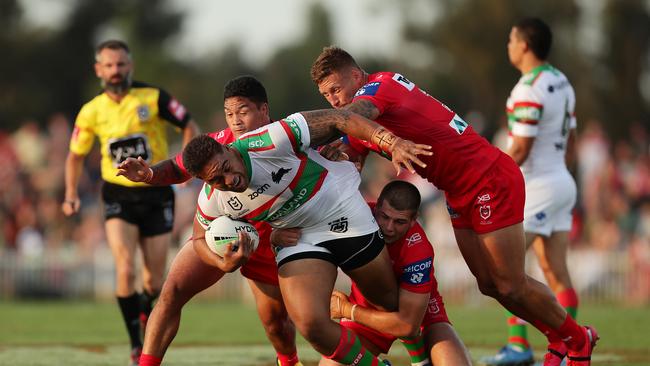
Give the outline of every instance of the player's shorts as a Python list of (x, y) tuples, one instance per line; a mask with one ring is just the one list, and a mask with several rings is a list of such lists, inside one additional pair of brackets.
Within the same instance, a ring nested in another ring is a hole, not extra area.
[(106, 220), (113, 218), (119, 218), (131, 224), (138, 226), (141, 235), (147, 237), (158, 235), (170, 232), (173, 227), (175, 202), (173, 189), (169, 186), (161, 187), (127, 187), (106, 182), (104, 182), (102, 188), (102, 197), (104, 205), (104, 215)]
[(523, 218), (525, 197), (525, 186), (523, 176), (519, 168), (513, 160), (502, 152), (493, 166), (471, 190), (461, 195), (454, 196), (446, 193), (447, 205), (453, 228), (458, 229), (471, 229), (478, 234), (488, 233), (522, 222)]
[[(343, 318), (340, 323), (343, 326), (355, 332), (356, 334), (365, 338), (380, 349), (382, 353), (388, 353), (392, 344), (398, 337), (378, 331), (353, 321), (349, 319)], [(422, 331), (432, 324), (445, 322), (446, 323), (450, 323), (449, 319), (447, 315), (441, 295), (437, 292), (431, 296), (421, 326)]]
[(548, 236), (553, 232), (570, 231), (572, 224), (572, 211), (576, 201), (577, 192), (576, 185), (574, 180), (568, 171), (562, 171), (555, 173), (542, 176), (526, 177), (526, 200), (524, 212), (524, 228), (525, 232), (538, 234)]
[(295, 246), (279, 248), (276, 254), (276, 260), (279, 267), (287, 262), (300, 259), (311, 258), (326, 260), (338, 266), (345, 271), (361, 267), (374, 259), (384, 249), (384, 242), (371, 211), (361, 195), (358, 191), (350, 197), (342, 202), (333, 212), (323, 215), (323, 219), (317, 224), (301, 228), (301, 237)]
[(276, 263), (275, 256), (270, 243), (270, 227), (266, 224), (266, 228), (262, 229), (258, 226), (257, 226), (260, 239), (257, 249), (252, 254), (248, 260), (240, 269), (240, 273), (245, 277), (252, 280), (272, 285), (279, 286), (277, 265)]

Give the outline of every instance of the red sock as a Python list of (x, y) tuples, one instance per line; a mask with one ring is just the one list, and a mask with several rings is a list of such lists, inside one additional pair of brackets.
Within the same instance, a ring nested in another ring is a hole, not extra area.
[(145, 354), (144, 353), (140, 356), (139, 365), (142, 366), (160, 366), (163, 358), (159, 358), (151, 355)]
[(557, 331), (557, 332), (570, 350), (580, 350), (586, 341), (586, 335), (582, 327), (576, 323), (574, 319), (568, 314), (567, 315), (565, 321)]
[(299, 361), (297, 354), (297, 351), (294, 350), (293, 354), (287, 355), (279, 353), (276, 353), (277, 358), (279, 362), (279, 366), (292, 366), (296, 365)]
[(567, 312), (571, 315), (574, 320), (577, 316), (577, 311), (579, 302), (578, 297), (576, 291), (572, 288), (568, 288), (556, 294), (558, 301), (562, 307), (564, 307)]
[(557, 331), (537, 320), (530, 322), (531, 326), (532, 325), (545, 335), (550, 343), (561, 341), (562, 337), (559, 335)]

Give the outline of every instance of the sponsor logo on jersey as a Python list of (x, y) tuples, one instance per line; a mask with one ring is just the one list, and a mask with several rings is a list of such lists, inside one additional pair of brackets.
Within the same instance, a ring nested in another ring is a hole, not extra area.
[(449, 124), (449, 126), (453, 129), (460, 135), (462, 135), (466, 129), (467, 129), (468, 125), (463, 119), (456, 114), (455, 113), (452, 119)]
[(266, 183), (260, 187), (255, 191), (249, 194), (248, 195), (249, 199), (253, 200), (257, 198), (261, 194), (265, 192), (271, 186), (267, 183)]
[(138, 117), (141, 122), (146, 122), (150, 117), (150, 111), (148, 106), (146, 105), (139, 105), (136, 110)]
[(116, 166), (130, 157), (136, 158), (141, 157), (146, 161), (150, 161), (151, 153), (150, 155), (147, 140), (147, 136), (140, 134), (120, 138), (108, 140), (108, 148), (110, 156), (115, 166)]
[(420, 233), (419, 232), (415, 232), (417, 233), (413, 233), (410, 237), (409, 236), (406, 240), (407, 247), (410, 247), (422, 241), (422, 237)]
[(332, 221), (327, 224), (330, 225), (330, 231), (338, 233), (343, 233), (347, 232), (349, 223), (347, 217), (342, 217), (340, 218)]
[(433, 314), (438, 314), (440, 311), (440, 306), (439, 306), (436, 298), (434, 297), (435, 298), (430, 298), (427, 309), (428, 313)]
[(489, 194), (490, 193), (487, 193), (482, 195), (477, 198), (477, 204), (483, 204), (489, 202), (491, 198)]
[(225, 130), (223, 130), (219, 132), (216, 138), (216, 139), (220, 139), (224, 137), (225, 133)]
[(364, 95), (369, 96), (374, 96), (376, 93), (378, 89), (381, 84), (381, 82), (372, 82), (367, 84), (362, 87), (356, 92), (355, 97)]
[(535, 214), (535, 219), (540, 222), (544, 222), (547, 217), (546, 213), (542, 211)]
[(402, 273), (401, 280), (406, 283), (414, 285), (419, 285), (427, 283), (430, 281), (430, 274), (433, 263), (431, 256), (427, 258), (410, 264), (402, 267)]
[(242, 209), (243, 207), (243, 205), (241, 201), (235, 196), (234, 196), (227, 200), (228, 205), (234, 210), (238, 211)]
[(177, 120), (182, 121), (184, 118), (187, 112), (185, 107), (174, 98), (172, 98), (168, 106), (169, 111)]
[(197, 210), (196, 215), (195, 215), (200, 224), (204, 225), (202, 226), (207, 226), (209, 225), (211, 221), (207, 219), (201, 214), (199, 210)]
[(272, 181), (277, 184), (279, 184), (282, 179), (282, 178), (284, 175), (292, 170), (292, 168), (287, 168), (289, 169), (283, 168), (278, 169), (280, 170), (271, 173)]
[(248, 147), (251, 148), (257, 148), (261, 147), (265, 145), (264, 141), (260, 140), (249, 140)]

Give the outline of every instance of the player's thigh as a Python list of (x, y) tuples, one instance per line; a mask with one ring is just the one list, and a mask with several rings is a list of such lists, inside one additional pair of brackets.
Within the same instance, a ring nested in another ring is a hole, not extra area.
[(454, 233), (459, 249), (468, 267), (472, 273), (479, 281), (486, 281), (486, 284), (491, 282), (490, 277), (489, 267), (485, 261), (485, 254), (478, 236), (472, 229), (458, 229), (454, 228)]
[(466, 349), (462, 341), (451, 325), (446, 322), (440, 322), (429, 325), (424, 331), (423, 335), (426, 347), (429, 351), (429, 356), (432, 363), (437, 366), (462, 366), (464, 365), (471, 366), (472, 364)]
[(287, 316), (286, 309), (282, 298), (282, 294), (278, 285), (266, 283), (259, 281), (248, 279), (249, 285), (254, 296), (258, 313), (263, 323), (269, 322), (275, 320), (284, 320)]
[(482, 259), (490, 274), (494, 281), (507, 281), (508, 283), (525, 281), (526, 275), (524, 270), (526, 245), (522, 222), (489, 233), (478, 235), (484, 257)]
[(387, 310), (393, 310), (397, 308), (398, 302), (398, 287), (392, 269), (392, 264), (387, 249), (384, 247), (380, 253), (376, 257), (366, 264), (360, 267), (345, 272), (355, 283), (366, 299), (378, 307)]
[(337, 273), (337, 267), (330, 262), (319, 259), (307, 258), (286, 262), (278, 269), (280, 286), (287, 311), (294, 322), (298, 326), (305, 322), (309, 322), (318, 319), (329, 319), (330, 314), (329, 310), (330, 299)]
[(203, 262), (193, 248), (191, 239), (183, 245), (172, 262), (169, 272), (164, 283), (161, 297), (172, 295), (184, 301), (188, 300), (198, 293), (206, 289), (218, 281), (223, 277), (224, 272), (217, 268), (209, 265)]
[(155, 277), (163, 277), (167, 261), (167, 256), (171, 241), (171, 232), (153, 236), (143, 237), (141, 239), (141, 247), (143, 255), (144, 265), (144, 271)]
[(125, 266), (133, 266), (135, 262), (135, 255), (139, 239), (139, 230), (137, 226), (129, 223), (119, 218), (110, 218), (105, 221), (105, 226), (107, 241), (113, 255), (118, 271)]

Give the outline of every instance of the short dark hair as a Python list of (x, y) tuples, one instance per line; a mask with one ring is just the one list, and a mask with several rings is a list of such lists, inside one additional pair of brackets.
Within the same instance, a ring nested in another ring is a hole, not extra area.
[(254, 77), (249, 75), (244, 75), (232, 79), (225, 84), (224, 89), (224, 100), (233, 97), (243, 97), (247, 98), (253, 102), (259, 107), (262, 103), (268, 103), (268, 100), (266, 90), (262, 83)]
[(207, 134), (202, 134), (193, 138), (185, 147), (182, 152), (183, 164), (185, 168), (192, 176), (196, 177), (212, 158), (216, 155), (223, 153), (223, 148), (221, 144)]
[(553, 38), (552, 33), (548, 25), (540, 19), (535, 17), (530, 17), (522, 19), (514, 25), (518, 32), (521, 38), (525, 41), (537, 58), (541, 60), (546, 60), (550, 52)]
[(353, 57), (347, 51), (335, 46), (327, 46), (329, 47), (324, 47), (321, 53), (314, 62), (311, 68), (310, 73), (312, 81), (318, 85), (324, 79), (334, 73), (350, 67), (361, 69)]
[(110, 39), (102, 42), (98, 45), (97, 46), (95, 50), (95, 54), (96, 58), (97, 58), (100, 52), (105, 49), (120, 50), (124, 50), (130, 57), (130, 50), (126, 42), (119, 40), (114, 39)]
[(377, 204), (380, 205), (385, 201), (389, 203), (394, 209), (401, 211), (413, 211), (415, 214), (419, 209), (421, 201), (421, 196), (417, 188), (412, 184), (408, 182), (400, 180), (395, 180), (388, 183), (382, 190), (377, 200)]

